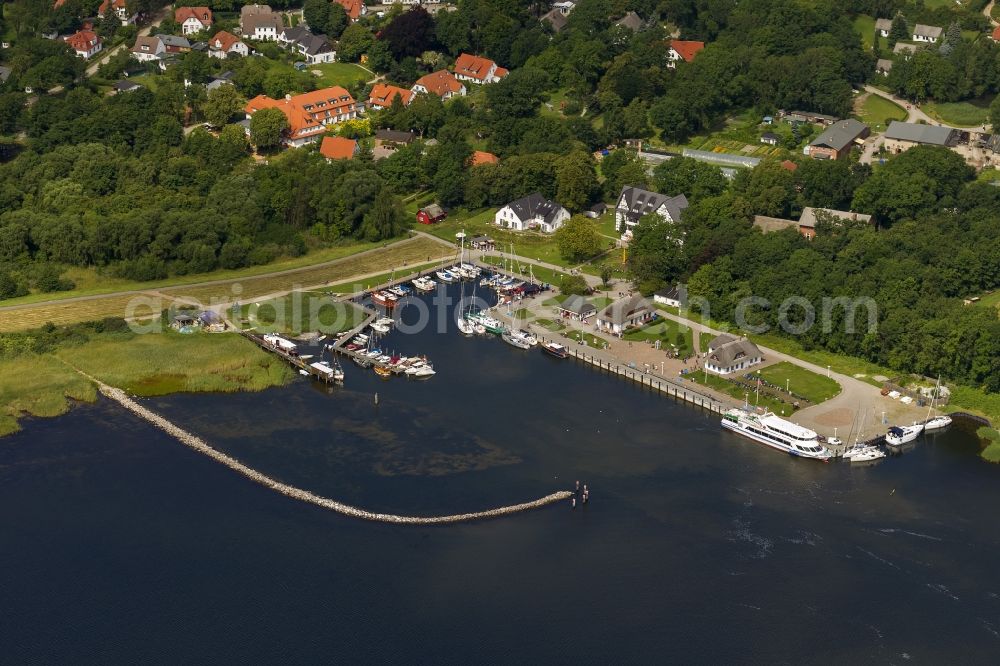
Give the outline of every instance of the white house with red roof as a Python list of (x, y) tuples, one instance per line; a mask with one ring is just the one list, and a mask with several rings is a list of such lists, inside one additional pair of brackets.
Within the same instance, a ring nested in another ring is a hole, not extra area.
[(216, 33), (208, 42), (208, 53), (210, 57), (224, 59), (231, 56), (245, 56), (249, 55), (249, 47), (240, 38), (233, 34), (223, 30)]
[(483, 84), (498, 82), (509, 73), (507, 69), (500, 67), (492, 60), (478, 56), (462, 53), (457, 59), (454, 66), (454, 75), (457, 80)]
[(409, 104), (414, 95), (413, 91), (388, 84), (376, 83), (371, 90), (367, 104), (368, 109), (381, 110), (390, 107), (397, 96), (400, 98), (404, 106)]
[(125, 26), (134, 23), (138, 14), (131, 14), (126, 5), (126, 0), (103, 0), (98, 9), (98, 15), (104, 17), (108, 11), (112, 11), (116, 17), (120, 20), (122, 25)]
[(75, 33), (64, 38), (64, 40), (75, 52), (77, 56), (87, 59), (100, 52), (103, 47), (101, 38), (94, 32), (88, 29), (81, 29)]
[(697, 54), (705, 48), (705, 43), (700, 41), (671, 40), (667, 53), (668, 61), (667, 66), (670, 68), (675, 68), (678, 61), (692, 62)]
[(414, 94), (433, 94), (444, 100), (457, 96), (462, 96), (466, 95), (466, 88), (456, 77), (446, 70), (441, 70), (424, 76), (417, 80), (411, 89)]
[(181, 27), (182, 35), (191, 35), (206, 30), (212, 26), (213, 22), (212, 11), (207, 7), (181, 7), (176, 9), (175, 14), (175, 20)]
[(362, 106), (356, 102), (347, 90), (339, 86), (335, 86), (295, 96), (287, 95), (282, 100), (275, 100), (265, 95), (259, 95), (247, 103), (245, 110), (248, 120), (259, 110), (267, 108), (276, 108), (282, 111), (287, 118), (289, 128), (284, 141), (287, 146), (300, 147), (315, 141), (324, 135), (327, 126), (356, 118)]
[(356, 21), (362, 16), (367, 14), (367, 8), (363, 0), (333, 0), (342, 6), (346, 13), (350, 22)]

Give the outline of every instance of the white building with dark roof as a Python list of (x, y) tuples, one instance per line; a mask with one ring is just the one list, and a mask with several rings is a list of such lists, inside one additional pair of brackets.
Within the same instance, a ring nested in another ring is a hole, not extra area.
[(764, 361), (759, 348), (752, 342), (745, 338), (735, 338), (726, 334), (722, 334), (711, 341), (704, 360), (704, 366), (707, 371), (720, 375), (726, 375), (745, 370)]
[(622, 190), (615, 208), (616, 229), (620, 232), (628, 230), (637, 225), (643, 216), (652, 213), (659, 215), (665, 222), (678, 222), (684, 209), (688, 207), (688, 202), (684, 194), (672, 197), (630, 186), (625, 186)]
[(495, 215), (495, 222), (498, 226), (518, 231), (530, 229), (537, 229), (546, 233), (551, 233), (557, 230), (570, 216), (569, 212), (561, 205), (551, 200), (545, 199), (540, 193), (536, 192), (530, 195), (509, 203), (498, 211)]

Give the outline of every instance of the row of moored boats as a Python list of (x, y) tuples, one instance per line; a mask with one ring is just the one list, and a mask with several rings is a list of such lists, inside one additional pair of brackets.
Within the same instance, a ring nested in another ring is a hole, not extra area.
[[(747, 409), (733, 408), (724, 413), (721, 422), (722, 427), (762, 444), (794, 456), (826, 461), (835, 456), (831, 449), (842, 444), (840, 439), (824, 437), (809, 429), (781, 418), (769, 412), (759, 414)], [(930, 418), (922, 423), (915, 423), (910, 426), (892, 426), (884, 438), (886, 447), (892, 450), (899, 450), (902, 446), (915, 440), (922, 432), (943, 429), (952, 423), (952, 419), (945, 415)], [(870, 462), (886, 457), (886, 451), (876, 443), (856, 443), (841, 456), (851, 462)]]
[(426, 379), (436, 374), (432, 364), (425, 356), (415, 356), (409, 357), (385, 351), (377, 344), (378, 335), (389, 332), (394, 322), (391, 317), (382, 317), (374, 321), (370, 326), (370, 333), (358, 333), (342, 348), (349, 353), (356, 364), (363, 367), (372, 367), (375, 373), (382, 377), (389, 377), (395, 374), (417, 379)]

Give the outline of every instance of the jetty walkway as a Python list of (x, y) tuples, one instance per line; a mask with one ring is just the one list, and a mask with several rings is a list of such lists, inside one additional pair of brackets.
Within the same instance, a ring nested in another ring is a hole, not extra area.
[(141, 405), (127, 395), (123, 390), (107, 385), (93, 377), (77, 370), (82, 375), (94, 382), (102, 394), (118, 403), (131, 412), (172, 436), (188, 447), (226, 466), (253, 481), (285, 496), (354, 518), (376, 522), (411, 525), (432, 525), (449, 524), (497, 518), (543, 507), (573, 497), (573, 493), (569, 491), (559, 491), (529, 502), (486, 510), (441, 516), (407, 516), (369, 511), (317, 495), (309, 491), (286, 484), (253, 469), (232, 457), (213, 448), (200, 438), (177, 426), (165, 418)]

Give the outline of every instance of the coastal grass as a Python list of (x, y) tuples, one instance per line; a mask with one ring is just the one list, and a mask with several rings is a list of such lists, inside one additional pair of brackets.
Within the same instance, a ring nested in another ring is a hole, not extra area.
[(993, 463), (1000, 463), (1000, 433), (997, 429), (983, 426), (977, 430), (977, 436), (987, 444), (981, 453), (981, 457), (986, 460)]
[(589, 332), (579, 331), (574, 330), (567, 333), (566, 336), (567, 337), (575, 342), (578, 342), (595, 349), (604, 349), (608, 342), (606, 339)]
[(659, 318), (655, 321), (640, 328), (631, 330), (624, 334), (624, 339), (630, 341), (651, 342), (660, 341), (662, 349), (666, 350), (675, 346), (679, 354), (684, 355), (693, 350), (692, 332), (690, 328), (670, 319)]
[(821, 375), (786, 361), (778, 363), (761, 369), (757, 372), (763, 380), (780, 387), (786, 386), (786, 380), (790, 392), (805, 399), (814, 404), (819, 404), (839, 394), (841, 390), (839, 383), (832, 379)]
[(442, 257), (436, 261), (410, 266), (403, 271), (392, 271), (381, 273), (377, 275), (370, 275), (363, 278), (329, 285), (325, 290), (331, 293), (340, 294), (353, 294), (368, 290), (388, 283), (395, 277), (396, 279), (418, 273), (422, 273), (441, 264), (444, 260), (451, 257)]
[(12, 358), (0, 359), (0, 437), (19, 430), (18, 419), (24, 417), (51, 417), (66, 413), (72, 400), (93, 402), (96, 398), (96, 390), (92, 384), (51, 355), (27, 354)]
[(868, 94), (867, 98), (863, 101), (858, 109), (858, 114), (861, 120), (874, 132), (884, 132), (889, 122), (893, 120), (905, 120), (908, 116), (907, 111), (893, 102), (875, 94)]
[(26, 353), (10, 358), (0, 358), (0, 436), (19, 430), (18, 419), (25, 417), (52, 417), (65, 413), (73, 400), (90, 402), (96, 399), (95, 386), (73, 368), (79, 369), (109, 384), (120, 387), (136, 395), (148, 396), (179, 392), (225, 392), (247, 390), (260, 390), (287, 382), (293, 377), (292, 370), (277, 357), (259, 350), (250, 342), (234, 334), (215, 334), (201, 333), (184, 335), (172, 332), (138, 335), (130, 333), (98, 334), (83, 342), (66, 342), (47, 354)]
[(79, 346), (58, 349), (56, 357), (106, 383), (140, 396), (152, 396), (178, 392), (217, 392), (258, 391), (287, 382), (293, 375), (292, 370), (278, 357), (259, 350), (249, 341), (235, 334), (196, 333), (187, 335), (170, 331), (159, 334), (98, 336)]
[(990, 99), (986, 97), (976, 99), (950, 103), (938, 102), (928, 102), (922, 105), (920, 109), (936, 120), (957, 127), (979, 127), (988, 121)]

